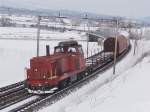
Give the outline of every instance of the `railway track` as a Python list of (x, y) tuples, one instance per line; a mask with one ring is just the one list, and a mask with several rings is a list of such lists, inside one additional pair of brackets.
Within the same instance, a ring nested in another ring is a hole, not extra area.
[(8, 91), (19, 86), (24, 85), (24, 82), (26, 81), (20, 81), (22, 82), (18, 82), (14, 84), (13, 84), (0, 88), (0, 93), (7, 91)]
[[(98, 76), (96, 74), (103, 72), (109, 68), (113, 65), (113, 59), (111, 58), (104, 61), (106, 62), (101, 64), (96, 63), (94, 64), (98, 64), (97, 66), (93, 66), (93, 69), (90, 74), (81, 80), (62, 90), (58, 90), (58, 91), (52, 94), (41, 96), (40, 96), (36, 99), (33, 100), (18, 107), (11, 110), (9, 111), (12, 112), (17, 112), (21, 111), (22, 112), (22, 111), (29, 112), (37, 111), (38, 110), (42, 107), (50, 105), (54, 103), (60, 99), (67, 95), (72, 91), (78, 88), (79, 88), (84, 85), (92, 79), (93, 79)], [(131, 48), (131, 46), (128, 46), (130, 47), (117, 58), (117, 62), (121, 60), (130, 50)], [(106, 83), (109, 81), (107, 80), (104, 82)], [(96, 55), (98, 56), (101, 54), (97, 55), (99, 54)]]
[(0, 99), (3, 97), (8, 95), (14, 93), (23, 89), (25, 89), (24, 85), (24, 81), (22, 81), (17, 83), (4, 87), (0, 88)]
[(15, 92), (13, 92), (9, 94), (5, 95), (2, 97), (0, 97), (0, 110), (1, 110), (7, 107), (19, 102), (24, 100), (34, 95), (28, 94), (28, 93), (25, 89), (21, 89)]
[(14, 84), (9, 85), (5, 87), (0, 88), (0, 110), (1, 110), (7, 107), (19, 102), (28, 98), (32, 96), (33, 95), (29, 95), (27, 91), (25, 89), (24, 82), (26, 81), (22, 81)]

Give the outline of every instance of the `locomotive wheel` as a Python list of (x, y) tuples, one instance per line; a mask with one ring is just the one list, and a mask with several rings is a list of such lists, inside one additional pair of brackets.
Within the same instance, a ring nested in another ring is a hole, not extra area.
[(84, 72), (80, 74), (77, 76), (77, 79), (80, 80), (84, 78), (85, 77), (85, 73)]
[(72, 84), (70, 78), (68, 78), (67, 82), (67, 86), (71, 85)]
[(59, 89), (63, 89), (68, 86), (68, 81), (66, 80), (62, 80), (59, 84)]
[(77, 78), (77, 80), (81, 80), (82, 79), (82, 75), (78, 75)]

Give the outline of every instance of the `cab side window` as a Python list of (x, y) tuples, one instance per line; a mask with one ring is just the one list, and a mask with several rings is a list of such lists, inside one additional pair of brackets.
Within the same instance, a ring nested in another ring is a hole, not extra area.
[(76, 49), (77, 48), (71, 47), (68, 48), (68, 53), (76, 53), (77, 52)]
[(57, 53), (63, 53), (64, 51), (64, 49), (59, 47), (60, 48), (56, 48), (55, 51)]

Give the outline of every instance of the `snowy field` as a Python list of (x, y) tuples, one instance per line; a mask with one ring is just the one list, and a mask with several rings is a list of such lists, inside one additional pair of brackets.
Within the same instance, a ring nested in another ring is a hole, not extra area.
[[(74, 20), (67, 18), (54, 18), (56, 19), (52, 18), (50, 19), (42, 18), (41, 23), (41, 25), (45, 25), (49, 27), (61, 28), (65, 28), (77, 30), (88, 30), (88, 26), (87, 23), (88, 25), (87, 21), (78, 23), (79, 22), (76, 22), (80, 20)], [(18, 25), (15, 26), (23, 26), (30, 27), (34, 25), (34, 27), (37, 23), (37, 16), (22, 15), (16, 16), (18, 15), (14, 15), (2, 14), (0, 12), (0, 19), (3, 18), (9, 18), (13, 24), (14, 23)], [(99, 28), (98, 26), (98, 22), (93, 22), (89, 28), (89, 30), (94, 31), (98, 29)], [(77, 23), (79, 24), (76, 24)]]
[[(112, 68), (104, 73), (98, 75), (100, 76), (95, 80), (84, 86), (78, 90), (70, 94), (66, 97), (52, 105), (40, 111), (45, 112), (51, 111), (52, 112), (150, 112), (150, 90), (148, 89), (150, 84), (150, 75), (149, 77), (150, 69), (149, 70), (150, 62), (150, 38), (148, 38), (149, 31), (148, 29), (146, 37), (144, 34), (145, 39), (138, 41), (138, 46), (136, 50), (136, 54), (133, 56), (133, 47), (131, 51), (122, 61), (117, 64), (116, 71), (117, 72), (114, 76), (112, 73)], [(0, 68), (1, 74), (0, 83), (0, 87), (16, 82), (21, 81), (25, 79), (25, 67), (29, 67), (29, 62), (30, 58), (36, 55), (36, 41), (31, 40), (0, 40)], [(33, 29), (29, 29), (25, 31), (21, 29), (5, 28), (0, 30), (0, 37), (9, 38), (15, 38), (17, 34), (18, 36), (16, 37), (21, 38), (24, 36), (28, 36), (30, 38), (36, 37), (36, 30), (32, 33)], [(82, 39), (84, 34), (76, 32), (68, 32), (64, 33), (53, 32), (49, 34), (46, 32), (40, 35), (45, 38), (47, 34), (50, 36), (54, 33), (53, 38), (61, 36), (65, 38), (70, 38), (70, 36), (78, 39)], [(40, 55), (45, 55), (45, 45), (48, 44), (50, 45), (51, 53), (53, 52), (53, 47), (57, 45), (59, 41), (40, 41)], [(90, 51), (100, 49), (97, 45), (97, 43), (90, 43)], [(82, 41), (78, 42), (83, 45), (85, 54), (86, 52), (86, 42)], [(9, 36), (9, 32), (14, 32), (10, 37)], [(7, 32), (7, 36), (5, 35)], [(24, 33), (19, 33), (22, 32)], [(105, 83), (108, 82), (110, 83)]]
[[(37, 35), (37, 29), (35, 28), (22, 28), (6, 27), (0, 27), (0, 39), (12, 39), (16, 38), (17, 39), (36, 39)], [(59, 32), (54, 32), (45, 30), (41, 30), (41, 34), (40, 38), (43, 39), (56, 40), (54, 39), (59, 40), (65, 40), (71, 38), (73, 38), (77, 40), (86, 40), (86, 36), (84, 32), (73, 31), (61, 32), (63, 33)]]
[[(34, 56), (36, 56), (36, 41), (32, 40), (10, 40), (0, 39), (0, 68), (1, 74), (0, 83), (0, 87), (6, 86), (6, 85), (20, 81), (24, 80), (26, 77), (25, 67), (29, 67), (29, 60)], [(36, 36), (36, 30), (27, 28), (28, 29), (20, 28), (21, 29), (15, 28), (0, 28), (0, 37), (11, 38), (21, 38), (24, 36), (29, 38), (33, 38), (33, 36)], [(81, 40), (86, 38), (84, 34), (76, 32), (63, 32), (65, 33), (54, 32), (42, 31), (41, 36), (42, 37), (50, 36), (53, 38), (51, 39), (60, 38), (64, 39), (68, 39), (71, 37), (75, 39), (73, 40)], [(46, 45), (50, 45), (50, 50), (52, 54), (53, 52), (53, 48), (58, 44), (59, 40), (56, 41), (52, 40), (54, 41), (40, 41), (40, 55), (44, 55), (46, 54), (45, 47)], [(100, 47), (97, 46), (97, 43), (90, 43), (89, 50), (90, 54), (88, 55), (91, 55), (91, 49), (96, 52), (98, 52), (99, 49), (100, 51)], [(86, 54), (86, 42), (84, 41), (79, 41), (79, 43), (83, 45), (84, 51)]]

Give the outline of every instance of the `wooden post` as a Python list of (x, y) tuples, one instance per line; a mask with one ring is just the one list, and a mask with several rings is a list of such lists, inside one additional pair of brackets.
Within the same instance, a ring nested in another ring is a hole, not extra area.
[(114, 60), (113, 73), (114, 75), (116, 72), (116, 62), (117, 50), (117, 44), (118, 38), (117, 40), (118, 36), (118, 26), (119, 22), (118, 24), (118, 19), (117, 17), (116, 24), (116, 31), (115, 44), (114, 56)]
[(89, 50), (89, 33), (87, 36), (87, 57), (88, 59), (88, 55), (89, 53), (88, 54)]
[(87, 15), (86, 16), (87, 20), (88, 24), (87, 22), (88, 26), (88, 30), (87, 43), (87, 59), (89, 54), (89, 52), (88, 54), (89, 50), (89, 21)]
[(135, 38), (134, 43), (134, 51), (133, 55), (135, 55), (136, 51), (137, 44), (137, 40)]
[(137, 54), (136, 53), (137, 44), (137, 40), (136, 37), (138, 37), (138, 31), (136, 29), (136, 33), (135, 36), (137, 36), (133, 38), (135, 39), (134, 42), (134, 51), (133, 55)]

